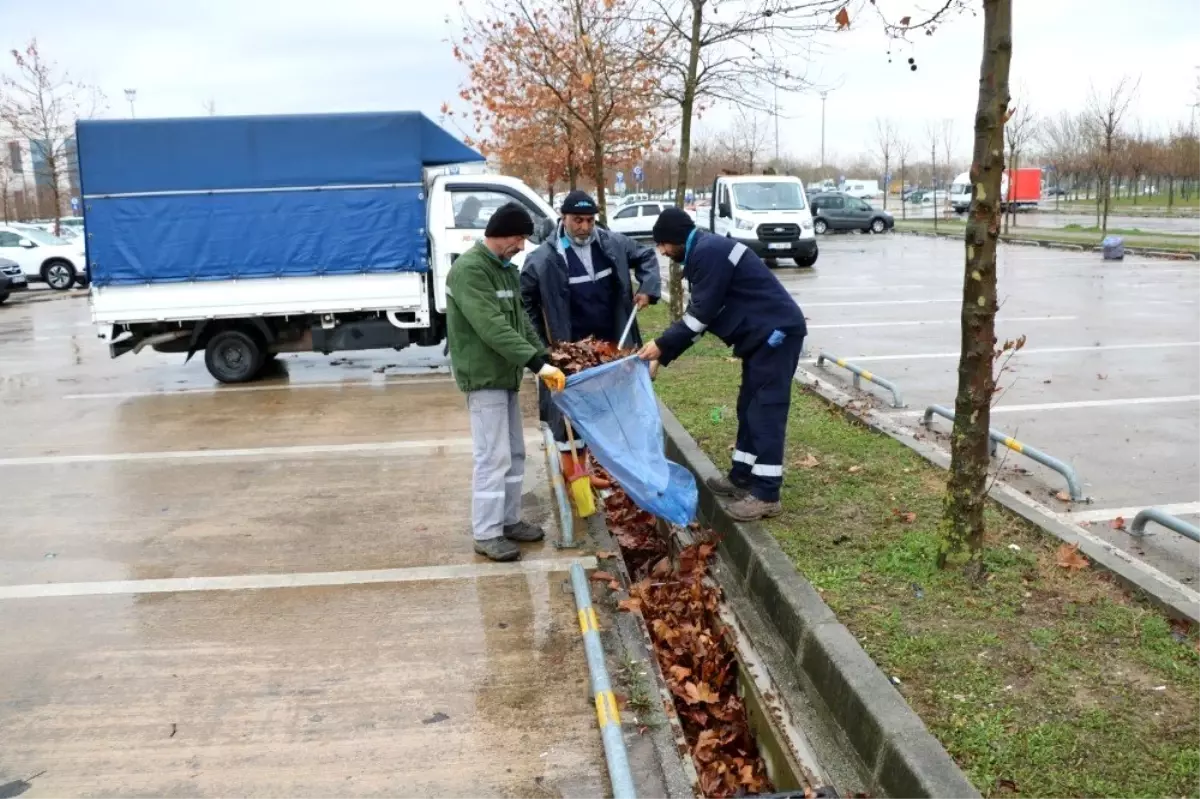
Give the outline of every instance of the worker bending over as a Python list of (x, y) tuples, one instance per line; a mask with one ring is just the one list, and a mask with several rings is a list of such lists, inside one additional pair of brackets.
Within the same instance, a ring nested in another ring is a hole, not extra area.
[(742, 360), (742, 379), (737, 404), (738, 426), (736, 444), (728, 477), (710, 479), (707, 484), (716, 494), (736, 500), (726, 510), (737, 521), (752, 521), (779, 515), (787, 421), (793, 380), (807, 330), (801, 309), (762, 260), (743, 244), (724, 237), (697, 230), (690, 216), (679, 208), (664, 209), (652, 231), (660, 252), (683, 265), (683, 275), (690, 285), (690, 300), (683, 318), (641, 349), (639, 357), (666, 366), (708, 331), (716, 335)]
[(545, 351), (522, 305), (518, 273), (511, 261), (534, 230), (532, 219), (522, 206), (514, 202), (499, 207), (488, 221), (483, 238), (454, 261), (447, 278), (447, 327), (452, 369), (458, 386), (467, 396), (473, 445), (472, 528), (475, 552), (500, 562), (520, 559), (519, 542), (539, 541), (545, 536), (542, 529), (520, 519), (525, 451), (518, 392), (525, 367), (536, 373), (550, 390), (561, 391), (565, 386), (565, 374), (545, 361)]
[[(639, 244), (624, 235), (596, 226), (597, 204), (584, 190), (570, 191), (561, 207), (562, 219), (556, 234), (527, 256), (520, 278), (523, 303), (545, 345), (582, 340), (590, 336), (617, 344), (635, 307), (640, 309), (658, 301), (660, 293), (659, 266), (653, 249)], [(543, 391), (540, 404), (540, 418), (550, 426), (563, 460), (565, 474), (570, 472), (571, 459), (563, 416)], [(625, 346), (640, 347), (642, 343), (636, 323), (632, 325)], [(586, 463), (586, 451), (580, 451), (581, 461)], [(584, 444), (575, 431), (577, 447)]]

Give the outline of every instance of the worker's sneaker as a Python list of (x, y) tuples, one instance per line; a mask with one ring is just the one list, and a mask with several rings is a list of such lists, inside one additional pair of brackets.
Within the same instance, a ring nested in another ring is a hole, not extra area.
[(782, 506), (780, 502), (767, 502), (748, 494), (725, 508), (727, 514), (733, 519), (740, 522), (750, 522), (773, 517), (782, 513)]
[(522, 520), (512, 525), (505, 525), (503, 529), (503, 537), (511, 541), (528, 542), (541, 541), (544, 537), (544, 530), (540, 527), (526, 522)]
[(708, 488), (713, 491), (716, 495), (736, 499), (741, 499), (748, 496), (748, 491), (736, 485), (728, 477), (723, 476), (715, 478), (709, 478), (705, 481)]
[(474, 551), (494, 561), (505, 562), (519, 560), (521, 555), (518, 545), (504, 537), (482, 540), (474, 540)]

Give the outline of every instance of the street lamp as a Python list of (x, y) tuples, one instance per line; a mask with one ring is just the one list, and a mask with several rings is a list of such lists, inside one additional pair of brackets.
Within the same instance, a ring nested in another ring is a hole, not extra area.
[(822, 103), (821, 120), (821, 140), (820, 163), (822, 170), (825, 166), (825, 108), (828, 91), (821, 91), (820, 95)]
[(123, 91), (130, 106), (131, 119), (136, 117), (134, 105), (137, 93), (137, 89), (128, 89), (128, 88)]

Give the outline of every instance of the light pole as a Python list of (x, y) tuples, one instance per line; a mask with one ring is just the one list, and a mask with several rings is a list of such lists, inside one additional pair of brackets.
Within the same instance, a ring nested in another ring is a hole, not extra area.
[(825, 165), (825, 108), (828, 91), (821, 91), (820, 95), (822, 103), (821, 120), (821, 143), (820, 160), (821, 168), (824, 169)]
[(125, 89), (124, 92), (126, 98), (130, 106), (131, 118), (136, 118), (134, 105), (136, 97), (137, 91), (136, 89)]
[(775, 135), (775, 155), (776, 169), (779, 165), (779, 121), (778, 98), (778, 86), (774, 86), (774, 113)]

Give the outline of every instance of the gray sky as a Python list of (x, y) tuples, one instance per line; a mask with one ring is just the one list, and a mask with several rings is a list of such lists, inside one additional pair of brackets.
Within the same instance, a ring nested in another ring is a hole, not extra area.
[[(37, 35), (44, 53), (77, 76), (99, 86), (109, 98), (108, 117), (129, 115), (122, 90), (136, 87), (138, 116), (200, 115), (211, 98), (220, 114), (416, 109), (437, 118), (441, 102), (455, 99), (462, 72), (450, 54), (445, 16), (457, 8), (451, 0), (207, 0), (56, 0), (54, 13), (46, 14), (40, 3), (0, 0), (0, 24), (5, 50)], [(1035, 110), (1042, 113), (1081, 109), (1091, 84), (1103, 90), (1125, 74), (1142, 77), (1133, 112), (1151, 130), (1190, 119), (1200, 53), (1200, 3), (1193, 0), (1015, 0), (1013, 86), (1024, 87)], [(841, 86), (827, 100), (827, 156), (847, 156), (869, 149), (876, 116), (890, 116), (914, 143), (920, 143), (926, 120), (954, 119), (960, 159), (968, 157), (980, 58), (982, 18), (966, 14), (956, 18), (931, 37), (916, 35), (914, 45), (894, 45), (891, 65), (879, 23), (867, 18), (827, 40), (828, 51), (809, 73)], [(781, 95), (780, 150), (799, 156), (816, 156), (820, 139), (820, 100), (814, 95)], [(895, 18), (931, 5), (934, 1), (877, 0)], [(700, 123), (701, 130), (720, 131), (731, 113), (720, 108)], [(918, 71), (908, 71), (908, 56), (916, 58)]]

